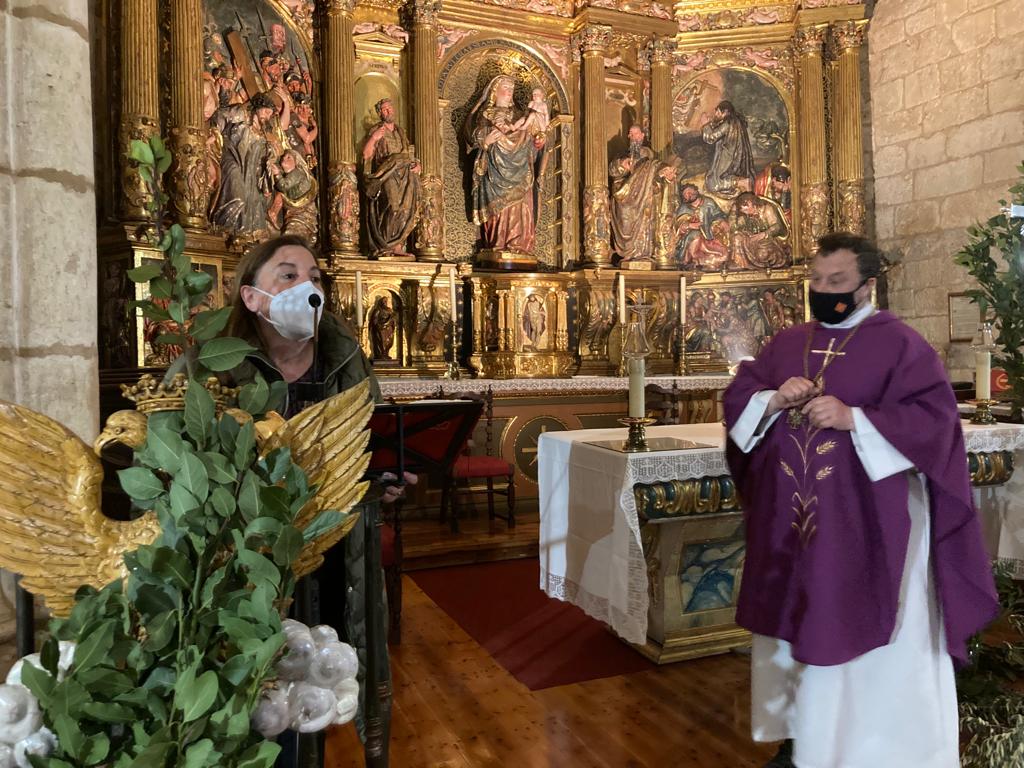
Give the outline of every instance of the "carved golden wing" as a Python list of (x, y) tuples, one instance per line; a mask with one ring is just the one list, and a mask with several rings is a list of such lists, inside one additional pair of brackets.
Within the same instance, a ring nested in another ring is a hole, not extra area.
[[(366, 452), (370, 434), (366, 426), (373, 410), (368, 381), (364, 382), (307, 409), (290, 419), (264, 443), (264, 453), (282, 445), (290, 448), (293, 461), (305, 471), (311, 484), (319, 486), (316, 495), (297, 517), (295, 526), (303, 531), (323, 510), (335, 510), (343, 514), (348, 513), (366, 492), (368, 482), (360, 481), (369, 464), (370, 454)], [(315, 570), (323, 562), (323, 553), (343, 538), (356, 523), (359, 514), (350, 514), (342, 525), (317, 540), (307, 543), (293, 567), (296, 576), (303, 576)]]
[(59, 616), (70, 614), (75, 591), (85, 583), (99, 588), (127, 574), (122, 557), (124, 552), (154, 541), (160, 528), (152, 512), (130, 522), (115, 521), (103, 515), (100, 503), (103, 465), (86, 444), (55, 420), (22, 406), (0, 400), (0, 565), (23, 576), (22, 585), (29, 591), (42, 596), (53, 613)]

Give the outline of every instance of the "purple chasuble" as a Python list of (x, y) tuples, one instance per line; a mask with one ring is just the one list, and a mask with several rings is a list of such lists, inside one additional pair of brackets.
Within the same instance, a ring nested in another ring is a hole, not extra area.
[[(894, 629), (909, 534), (908, 479), (904, 471), (872, 483), (859, 460), (849, 432), (791, 425), (784, 411), (749, 455), (728, 440), (727, 458), (745, 509), (747, 548), (736, 622), (753, 632), (790, 641), (794, 659), (812, 665), (838, 665), (890, 642)], [(937, 354), (922, 337), (890, 313), (880, 311), (854, 329), (828, 329), (814, 322), (781, 331), (764, 349), (756, 361), (743, 363), (723, 398), (727, 425), (730, 431), (756, 392), (778, 389), (790, 376), (816, 377), (825, 355), (811, 353), (805, 374), (808, 331), (814, 330), (810, 351), (837, 348), (856, 330), (824, 372), (824, 394), (861, 408), (874, 427), (927, 478), (931, 520), (931, 560), (950, 655), (965, 663), (967, 640), (997, 616), (999, 610), (989, 556), (985, 550), (973, 502), (962, 431), (953, 392)]]

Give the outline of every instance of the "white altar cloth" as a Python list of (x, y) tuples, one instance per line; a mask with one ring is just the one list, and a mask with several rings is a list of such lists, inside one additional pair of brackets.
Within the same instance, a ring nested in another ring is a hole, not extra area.
[[(591, 616), (608, 624), (625, 640), (639, 645), (646, 642), (648, 603), (648, 576), (642, 550), (633, 485), (729, 474), (724, 455), (725, 433), (722, 423), (652, 427), (648, 431), (648, 437), (674, 437), (715, 446), (709, 449), (626, 454), (587, 444), (593, 441), (625, 439), (626, 429), (579, 430), (541, 434), (538, 446), (538, 473), (540, 497), (539, 555), (540, 559), (540, 588), (549, 596), (575, 604)], [(1014, 451), (1017, 469), (1007, 485), (975, 489), (975, 496), (990, 552), (1024, 573), (1024, 459), (1024, 426), (1001, 424), (986, 427), (963, 423), (967, 452)]]

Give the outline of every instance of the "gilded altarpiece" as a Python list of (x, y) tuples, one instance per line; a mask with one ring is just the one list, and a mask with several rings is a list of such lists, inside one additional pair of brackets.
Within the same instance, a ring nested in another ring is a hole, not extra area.
[[(815, 236), (838, 226), (863, 227), (863, 165), (859, 157), (859, 84), (854, 67), (864, 35), (863, 6), (843, 0), (681, 0), (674, 5), (616, 0), (264, 0), (125, 2), (98, 0), (95, 65), (109, 75), (95, 84), (97, 102), (114, 105), (96, 118), (100, 213), (101, 349), (105, 372), (161, 365), (175, 352), (155, 344), (159, 329), (144, 326), (129, 307), (136, 290), (124, 273), (151, 257), (142, 224), (144, 199), (137, 173), (123, 157), (130, 138), (161, 132), (178, 158), (168, 175), (169, 213), (187, 226), (189, 254), (224, 288), (213, 300), (227, 303), (238, 259), (250, 243), (281, 233), (298, 233), (316, 243), (332, 281), (332, 306), (354, 322), (381, 375), (434, 376), (459, 367), (464, 375), (513, 377), (615, 374), (620, 370), (623, 304), (650, 304), (651, 373), (719, 370), (759, 349), (777, 330), (804, 319), (803, 283)], [(473, 179), (480, 153), (468, 140), (474, 108), (499, 103), (494, 84), (512, 83), (507, 106), (511, 130), (531, 131), (532, 263), (485, 259), (484, 225), (474, 219)], [(650, 269), (624, 269), (612, 245), (609, 166), (634, 151), (629, 134), (635, 124), (663, 173), (660, 177)], [(384, 250), (369, 243), (370, 216), (380, 215), (382, 203), (371, 200), (364, 152), (388, 101), (392, 123), (402, 130), (418, 193), (398, 242)], [(458, 268), (453, 307), (449, 269)]]

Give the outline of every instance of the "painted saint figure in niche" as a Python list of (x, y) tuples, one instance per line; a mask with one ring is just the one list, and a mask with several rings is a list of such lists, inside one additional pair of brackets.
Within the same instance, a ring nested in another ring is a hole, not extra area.
[(372, 255), (392, 254), (405, 255), (407, 241), (417, 224), (421, 197), (420, 164), (414, 154), (414, 149), (403, 129), (395, 123), (395, 109), (391, 100), (386, 98), (376, 102), (375, 108), (380, 120), (372, 129), (363, 150), (363, 163), (364, 191), (368, 200), (366, 221), (368, 239)]
[(760, 196), (768, 198), (777, 204), (782, 211), (788, 224), (792, 225), (792, 207), (791, 174), (788, 168), (780, 163), (770, 163), (759, 173), (755, 183), (755, 193)]
[(270, 164), (271, 174), (274, 178), (274, 192), (267, 216), (269, 225), (283, 234), (292, 234), (301, 236), (307, 239), (314, 239), (316, 231), (316, 208), (311, 204), (317, 193), (317, 185), (301, 154), (293, 150), (285, 150), (279, 162)]
[(697, 186), (691, 183), (682, 184), (680, 192), (681, 202), (676, 212), (676, 225), (680, 237), (676, 251), (676, 259), (681, 268), (698, 267), (710, 270), (720, 269), (729, 259), (728, 234), (728, 217), (715, 200), (702, 194)]
[(713, 145), (714, 151), (711, 163), (706, 175), (705, 186), (708, 192), (730, 197), (753, 188), (755, 174), (752, 149), (747, 131), (746, 119), (738, 112), (730, 101), (721, 101), (716, 108), (713, 117), (705, 114), (702, 119), (702, 138), (705, 143)]
[(545, 141), (543, 135), (534, 135), (525, 122), (519, 126), (513, 101), (515, 83), (511, 76), (499, 75), (491, 80), (469, 114), (466, 124), (466, 136), (468, 151), (475, 154), (472, 176), (472, 221), (481, 226), (481, 238), (485, 249), (512, 251), (532, 255), (536, 237), (535, 202), (535, 160)]
[(390, 352), (394, 342), (397, 323), (397, 315), (391, 305), (390, 296), (385, 295), (377, 298), (369, 315), (369, 323), (373, 361), (392, 360)]
[(522, 318), (522, 326), (525, 334), (534, 350), (539, 349), (540, 341), (546, 329), (546, 311), (543, 303), (537, 294), (530, 294), (524, 308)]
[(788, 243), (789, 229), (781, 209), (770, 199), (759, 197), (751, 192), (744, 192), (737, 197), (732, 213), (733, 219), (731, 234), (732, 266), (738, 269), (771, 269), (785, 267), (789, 258), (789, 248)]
[(645, 143), (646, 136), (640, 125), (632, 125), (628, 132), (630, 143), (628, 155), (610, 163), (612, 244), (622, 263), (650, 261), (657, 251), (657, 224), (659, 204), (662, 199), (662, 185), (675, 183), (675, 168), (656, 159), (652, 150)]

